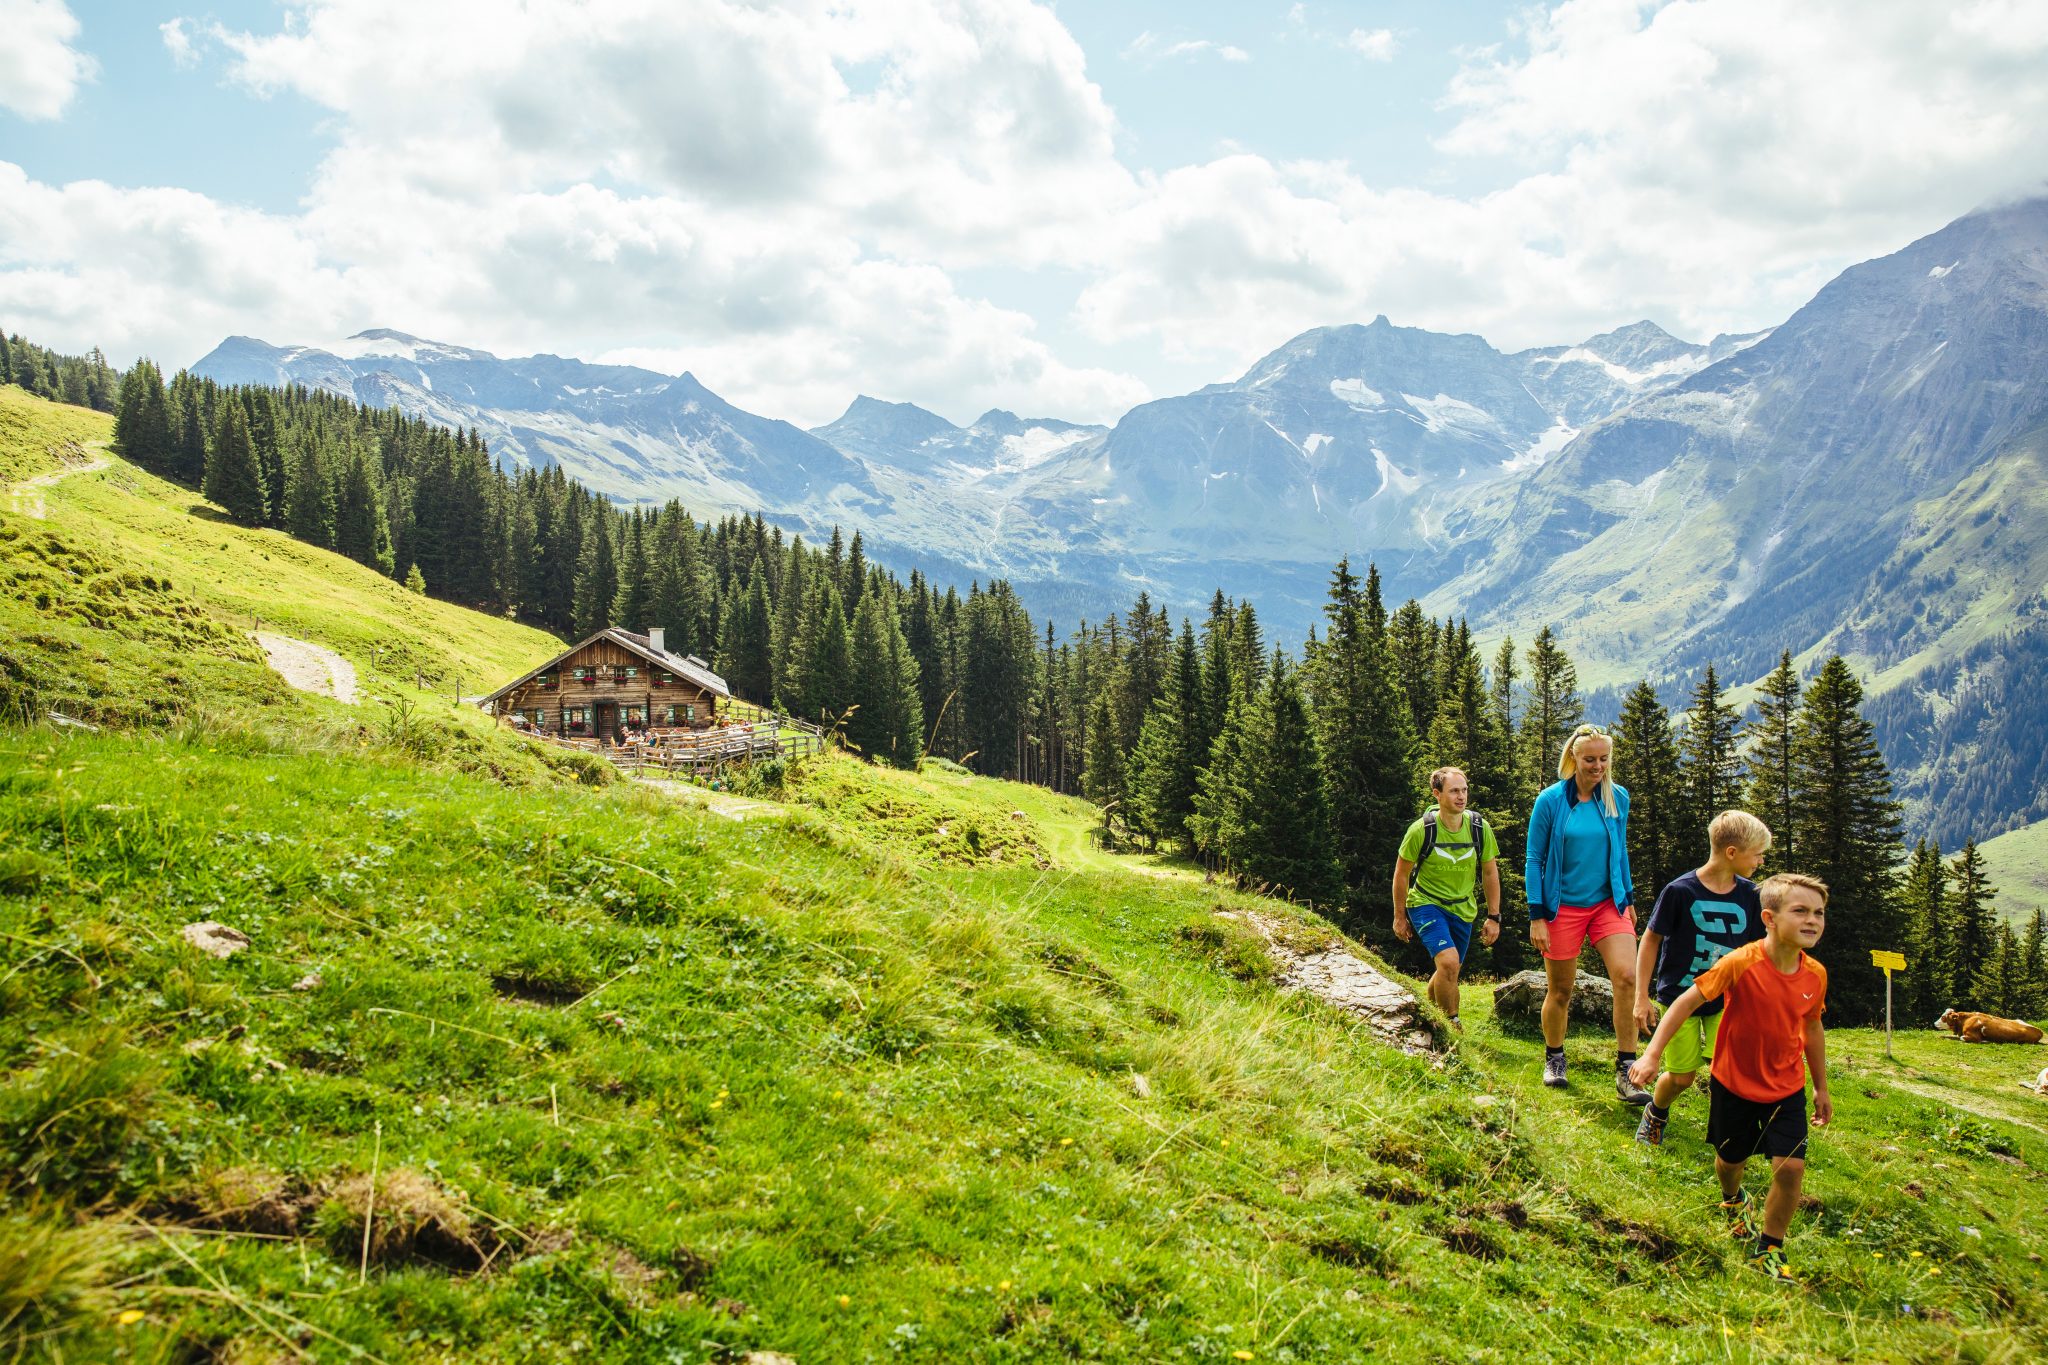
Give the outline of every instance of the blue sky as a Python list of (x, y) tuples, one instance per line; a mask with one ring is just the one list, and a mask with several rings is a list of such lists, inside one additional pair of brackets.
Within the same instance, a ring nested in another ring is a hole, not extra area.
[(1558, 4), (949, 3), (944, 0), (674, 0), (510, 7), (478, 0), (230, 0), (203, 8), (0, 0), (0, 325), (51, 343), (186, 364), (231, 331), (308, 343), (382, 325), (510, 353), (543, 350), (689, 370), (739, 404), (806, 423), (827, 420), (863, 390), (967, 420), (988, 406), (1105, 421), (1135, 403), (1230, 376), (1306, 327), (1372, 319), (1482, 334), (1505, 349), (1572, 340), (1645, 316), (1691, 338), (1774, 324), (1846, 264), (1889, 250), (1991, 200), (2040, 190), (2048, 156), (2048, 5), (1972, 0), (1938, 10), (1911, 0), (1571, 0)]

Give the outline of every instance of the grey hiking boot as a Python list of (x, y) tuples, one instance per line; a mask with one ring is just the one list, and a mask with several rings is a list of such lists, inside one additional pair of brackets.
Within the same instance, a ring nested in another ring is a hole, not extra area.
[(1543, 1085), (1553, 1088), (1563, 1088), (1568, 1084), (1566, 1055), (1560, 1052), (1546, 1055), (1544, 1064)]
[(1646, 1104), (1635, 1137), (1635, 1142), (1655, 1147), (1661, 1147), (1669, 1114), (1658, 1116), (1652, 1106)]
[(1628, 1064), (1616, 1063), (1616, 1089), (1619, 1099), (1628, 1104), (1637, 1105), (1648, 1105), (1653, 1096), (1650, 1091), (1634, 1083), (1630, 1077)]

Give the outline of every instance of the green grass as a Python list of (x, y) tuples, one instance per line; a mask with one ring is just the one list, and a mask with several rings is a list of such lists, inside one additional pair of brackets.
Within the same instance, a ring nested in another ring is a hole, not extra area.
[(2002, 834), (1979, 845), (1990, 881), (2000, 891), (1995, 903), (2001, 917), (2019, 927), (2024, 927), (2036, 909), (2048, 906), (2048, 821)]
[[(105, 567), (41, 575), (48, 600), (6, 599), (6, 629), (66, 639), (121, 686), (168, 666), (205, 682), (209, 704), (115, 714), (105, 733), (0, 726), (0, 1352), (27, 1358), (726, 1361), (773, 1349), (803, 1360), (1822, 1359), (2022, 1360), (2048, 1351), (2046, 1106), (2011, 1083), (2042, 1051), (1962, 1047), (1907, 1033), (1892, 1064), (1870, 1033), (1832, 1034), (1839, 1121), (1818, 1141), (1791, 1252), (1811, 1287), (1793, 1291), (1752, 1274), (1715, 1225), (1700, 1101), (1682, 1102), (1664, 1151), (1636, 1148), (1594, 1031), (1573, 1038), (1577, 1089), (1543, 1091), (1535, 1042), (1494, 1027), (1483, 987), (1469, 988), (1462, 1045), (1441, 1061), (1392, 1052), (1349, 1016), (1281, 990), (1233, 911), (1257, 905), (1303, 939), (1331, 933), (1290, 908), (1208, 888), (1185, 867), (1104, 853), (1084, 802), (933, 768), (907, 775), (825, 758), (787, 775), (779, 818), (741, 821), (625, 783), (582, 786), (507, 736), (440, 714), (408, 726), (266, 685), (205, 576), (127, 564), (119, 537), (179, 524), (176, 497), (135, 475), (131, 491), (70, 479), (53, 491), (49, 527), (0, 518), (16, 544), (51, 530)], [(332, 642), (375, 635), (341, 619), (380, 591), (333, 557), (262, 561), (262, 538), (228, 540), (259, 597), (262, 573), (331, 575)], [(80, 598), (98, 573), (173, 580), (124, 592), (197, 610), (133, 624)], [(249, 934), (249, 949), (220, 961), (187, 946), (180, 930), (207, 919)], [(89, 533), (124, 498), (128, 530)], [(440, 630), (390, 616), (375, 630)]]

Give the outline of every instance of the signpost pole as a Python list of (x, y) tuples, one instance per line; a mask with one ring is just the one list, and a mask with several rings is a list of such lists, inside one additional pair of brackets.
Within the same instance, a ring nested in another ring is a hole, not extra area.
[(1893, 1060), (1892, 1047), (1892, 972), (1888, 967), (1885, 971), (1887, 1005), (1886, 1018), (1887, 1022), (1886, 1033), (1886, 1054), (1888, 1060)]
[(1871, 950), (1872, 964), (1883, 970), (1886, 982), (1886, 1055), (1888, 1060), (1893, 1060), (1892, 1043), (1892, 976), (1895, 971), (1905, 970), (1908, 964), (1902, 953), (1882, 950)]

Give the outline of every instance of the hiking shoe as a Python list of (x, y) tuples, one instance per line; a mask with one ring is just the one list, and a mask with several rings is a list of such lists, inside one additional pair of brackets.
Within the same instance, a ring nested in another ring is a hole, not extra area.
[(1656, 1114), (1651, 1106), (1645, 1105), (1634, 1139), (1639, 1143), (1655, 1147), (1661, 1147), (1668, 1118), (1668, 1113), (1661, 1117)]
[(1652, 1100), (1652, 1093), (1633, 1082), (1629, 1075), (1629, 1064), (1616, 1063), (1616, 1089), (1619, 1099), (1625, 1103), (1633, 1105), (1646, 1105)]
[(1757, 1235), (1752, 1213), (1751, 1199), (1747, 1191), (1743, 1189), (1733, 1201), (1722, 1201), (1719, 1206), (1721, 1212), (1728, 1220), (1728, 1232), (1731, 1239), (1739, 1241), (1749, 1240)]
[(1546, 1054), (1543, 1075), (1543, 1085), (1553, 1088), (1564, 1088), (1567, 1084), (1567, 1063), (1565, 1055), (1561, 1052), (1556, 1054)]
[(1775, 1246), (1757, 1252), (1751, 1259), (1751, 1264), (1766, 1273), (1775, 1281), (1791, 1284), (1798, 1284), (1797, 1278), (1788, 1265), (1783, 1246)]

